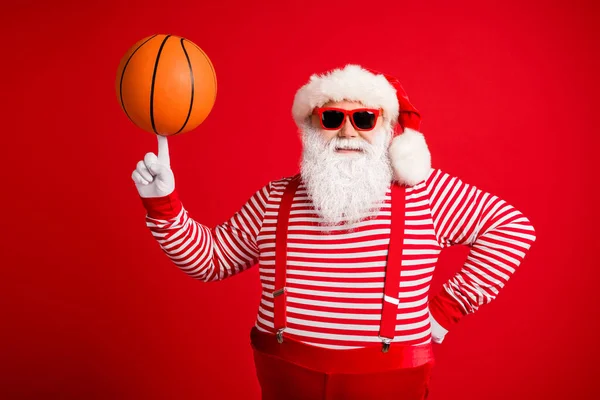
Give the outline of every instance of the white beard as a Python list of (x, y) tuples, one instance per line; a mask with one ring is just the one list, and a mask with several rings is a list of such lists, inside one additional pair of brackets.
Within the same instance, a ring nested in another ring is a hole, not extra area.
[[(312, 200), (315, 210), (323, 220), (321, 225), (330, 226), (345, 224), (351, 225), (363, 219), (376, 216), (384, 200), (393, 176), (388, 150), (392, 135), (392, 129), (383, 125), (378, 132), (374, 132), (375, 141), (372, 145), (362, 138), (353, 139), (334, 137), (327, 143), (319, 130), (307, 124), (302, 128), (303, 152), (300, 167), (302, 176), (306, 186), (308, 196)], [(362, 149), (361, 153), (351, 154), (336, 153), (336, 147)]]

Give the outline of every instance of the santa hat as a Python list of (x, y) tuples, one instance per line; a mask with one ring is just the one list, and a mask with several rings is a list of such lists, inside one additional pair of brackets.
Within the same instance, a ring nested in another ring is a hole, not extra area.
[(410, 103), (407, 95), (397, 79), (370, 69), (350, 64), (341, 69), (337, 69), (321, 74), (313, 74), (307, 83), (299, 89), (295, 96), (292, 109), (292, 115), (298, 127), (302, 127), (307, 121), (315, 107), (319, 107), (330, 101), (357, 101), (368, 107), (383, 109), (383, 116), (392, 121), (393, 130), (393, 138), (389, 149), (389, 153), (394, 173), (394, 179), (400, 183), (412, 186), (426, 179), (431, 169), (431, 156), (423, 135), (419, 131), (421, 116), (417, 109)]

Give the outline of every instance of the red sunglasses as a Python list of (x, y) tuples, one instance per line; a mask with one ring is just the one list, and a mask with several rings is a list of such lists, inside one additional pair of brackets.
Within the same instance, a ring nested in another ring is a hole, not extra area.
[(349, 110), (339, 108), (327, 107), (314, 108), (313, 114), (318, 115), (322, 128), (326, 130), (335, 130), (340, 129), (346, 119), (346, 115), (350, 115), (350, 120), (354, 128), (358, 131), (370, 131), (374, 128), (381, 111), (380, 109), (360, 108)]

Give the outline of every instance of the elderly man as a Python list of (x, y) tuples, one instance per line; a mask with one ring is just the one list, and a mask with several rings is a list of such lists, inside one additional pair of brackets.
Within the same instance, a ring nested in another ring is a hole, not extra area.
[[(159, 154), (148, 153), (131, 174), (147, 212), (146, 224), (167, 256), (188, 275), (205, 282), (225, 279), (258, 264), (263, 293), (251, 337), (257, 375), (264, 399), (426, 399), (434, 358), (432, 349), (460, 319), (495, 299), (525, 257), (536, 236), (530, 221), (505, 201), (432, 167), (424, 136), (419, 132), (420, 116), (395, 78), (353, 64), (319, 75), (314, 75), (296, 94), (291, 112), (302, 134), (303, 150), (299, 174), (271, 181), (259, 190), (227, 221), (211, 229), (193, 220), (179, 200), (169, 162), (167, 139), (159, 136)], [(427, 296), (439, 253), (445, 246), (468, 245), (471, 250), (462, 268), (432, 297)]]

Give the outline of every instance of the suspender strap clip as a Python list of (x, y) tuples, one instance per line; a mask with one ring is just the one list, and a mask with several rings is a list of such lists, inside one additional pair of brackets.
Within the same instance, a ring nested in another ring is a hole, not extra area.
[(387, 353), (390, 347), (390, 346), (392, 339), (390, 338), (385, 338), (381, 336), (378, 337), (382, 340), (382, 351), (383, 353)]

